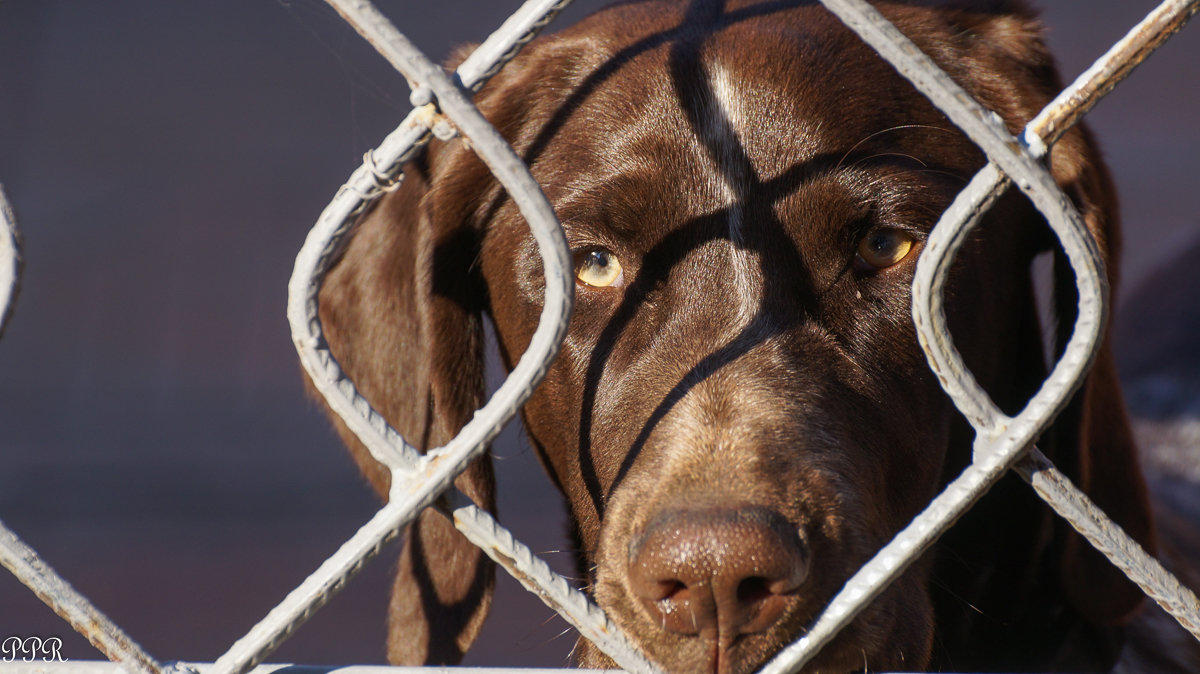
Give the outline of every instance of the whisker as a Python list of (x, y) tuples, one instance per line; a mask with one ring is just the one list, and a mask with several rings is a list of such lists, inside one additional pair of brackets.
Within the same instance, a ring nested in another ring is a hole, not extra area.
[(912, 129), (925, 129), (950, 133), (955, 133), (952, 130), (937, 126), (918, 124), (910, 124), (908, 125), (900, 125), (891, 127), (872, 133), (856, 143), (843, 155), (835, 167), (835, 171), (840, 168), (845, 160), (859, 147), (873, 138), (880, 135), (894, 131)]
[(852, 168), (863, 162), (865, 162), (876, 158), (893, 156), (909, 159), (919, 164), (923, 167), (927, 167), (927, 164), (922, 160), (912, 155), (896, 152), (881, 152), (857, 160), (847, 168)]

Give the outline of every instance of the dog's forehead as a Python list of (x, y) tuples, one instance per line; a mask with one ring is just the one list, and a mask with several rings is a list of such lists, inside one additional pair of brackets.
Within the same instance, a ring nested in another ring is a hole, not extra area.
[(597, 122), (615, 142), (613, 149), (627, 150), (633, 137), (670, 132), (680, 143), (694, 145), (697, 138), (709, 146), (727, 140), (721, 135), (732, 130), (753, 161), (770, 162), (771, 156), (786, 153), (785, 165), (836, 147), (851, 145), (886, 126), (924, 121), (914, 115), (942, 119), (893, 69), (821, 7), (793, 7), (783, 11), (740, 12), (734, 9), (707, 24), (685, 16), (637, 25), (639, 15), (625, 16), (618, 12), (602, 25), (601, 36), (589, 35), (590, 63), (579, 71), (578, 91), (584, 92), (576, 119), (594, 129)]
[(687, 16), (662, 16), (639, 4), (604, 14), (580, 27), (588, 49), (570, 67), (575, 74), (568, 103), (572, 112), (556, 130), (550, 153), (566, 158), (555, 165), (556, 179), (571, 178), (578, 193), (615, 178), (623, 180), (639, 174), (656, 181), (665, 171), (699, 184), (703, 209), (729, 202), (730, 192), (765, 183), (817, 157), (833, 161), (851, 151), (897, 151), (923, 160), (923, 139), (886, 130), (922, 126), (948, 126), (942, 116), (863, 43), (820, 7), (791, 7), (785, 12), (729, 10), (723, 19), (702, 24)]

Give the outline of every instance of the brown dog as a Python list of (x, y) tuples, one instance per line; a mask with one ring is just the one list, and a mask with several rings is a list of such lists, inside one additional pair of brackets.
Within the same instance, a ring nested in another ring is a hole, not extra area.
[[(527, 435), (569, 503), (589, 591), (646, 654), (669, 671), (749, 672), (802, 633), (849, 576), (928, 503), (969, 460), (971, 433), (927, 368), (910, 315), (910, 285), (916, 260), (933, 223), (984, 161), (980, 151), (838, 20), (812, 1), (662, 1), (623, 3), (555, 36), (536, 41), (481, 92), (478, 105), (526, 159), (555, 207), (576, 257), (577, 307), (563, 351), (523, 413)], [(536, 325), (542, 297), (541, 264), (522, 218), (469, 148), (457, 141), (432, 145), (398, 189), (370, 212), (322, 292), (321, 312), (333, 350), (364, 393), (404, 435), (423, 449), (446, 443), (483, 401), (483, 314), (491, 316), (506, 364), (523, 352)], [(810, 666), (811, 671), (1101, 669), (1111, 666), (1141, 594), (1011, 476), (853, 622)], [(1029, 269), (1036, 255), (1056, 248), (1042, 220), (1022, 196), (1012, 192), (995, 207), (958, 259), (946, 293), (955, 341), (981, 383), (1008, 413), (1018, 412), (1048, 371)], [(1032, 15), (1018, 2), (880, 2), (880, 10), (1016, 133), (1061, 89)], [(392, 600), (390, 658), (397, 663), (457, 661), (477, 633), (490, 602), (492, 565), (439, 515), (425, 513), (408, 535)], [(1039, 446), (1132, 535), (1153, 549), (1152, 523), (1110, 354), (1106, 347), (1082, 390)], [(1048, 165), (1096, 235), (1115, 281), (1116, 213), (1110, 180), (1086, 130), (1076, 129), (1055, 146)], [(485, 508), (494, 505), (490, 464), (484, 459), (457, 483)], [(1058, 265), (1057, 320), (1066, 327), (1074, 322), (1071, 273)], [(384, 495), (388, 475), (344, 432), (364, 472)], [(608, 659), (584, 643), (580, 663), (604, 667)]]

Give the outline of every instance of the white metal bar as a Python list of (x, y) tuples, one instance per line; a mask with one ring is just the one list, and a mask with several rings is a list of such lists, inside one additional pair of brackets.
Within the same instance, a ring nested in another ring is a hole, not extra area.
[[(456, 72), (459, 82), (469, 90), (477, 91), (565, 8), (572, 0), (528, 0), (462, 62)], [(410, 57), (420, 52), (389, 44), (395, 32), (390, 23), (374, 6), (370, 0), (326, 0), (334, 9), (395, 68), (405, 76), (414, 90), (420, 89), (426, 80), (417, 74), (425, 67)]]
[[(1079, 318), (1063, 358), (1022, 414), (1026, 423), (1040, 421), (1043, 425), (1065, 402), (1090, 364), (1104, 322), (1107, 286), (1099, 253), (1080, 215), (1046, 169), (1013, 138), (996, 115), (979, 104), (865, 0), (821, 0), (831, 10), (922, 92), (983, 150), (991, 161), (1011, 177), (1042, 213), (1061, 242), (1076, 274), (1080, 298)], [(967, 231), (963, 223), (942, 218), (934, 229), (918, 263), (913, 312), (932, 369), (943, 379), (945, 390), (976, 429), (988, 433), (1009, 422), (974, 379), (954, 347), (947, 328), (941, 298), (948, 265)]]
[(1048, 146), (1052, 145), (1074, 124), (1159, 47), (1180, 30), (1200, 9), (1200, 0), (1165, 0), (1151, 11), (1069, 86), (1065, 89), (1028, 125), (1027, 132), (1035, 134)]
[(464, 87), (476, 91), (519, 53), (520, 49), (529, 42), (564, 9), (570, 4), (572, 0), (528, 0), (512, 15), (459, 66), (457, 72)]
[(451, 460), (462, 469), (482, 450), (527, 399), (557, 353), (571, 313), (574, 285), (571, 269), (570, 251), (552, 208), (521, 159), (476, 108), (467, 93), (452, 80), (441, 67), (428, 60), (367, 0), (328, 0), (380, 49), (394, 55), (388, 58), (395, 64), (404, 64), (406, 76), (435, 93), (441, 111), (454, 120), (475, 151), (505, 188), (528, 222), (543, 259), (545, 285), (545, 300), (539, 324), (527, 348), (506, 380), (454, 439), (441, 448), (429, 451), (427, 461)]
[[(465, 90), (477, 90), (570, 1), (530, 0), (460, 66), (456, 82), (424, 57), (366, 0), (328, 0), (414, 83), (417, 108), (357, 169), (326, 209), (301, 250), (289, 289), (289, 318), (301, 360), (319, 390), (376, 457), (394, 472), (391, 502), (220, 660), (212, 665), (176, 663), (169, 668), (214, 673), (242, 672), (262, 659), (419, 512), (434, 501), (520, 407), (555, 355), (569, 317), (572, 287), (566, 245), (552, 211), (524, 165), (472, 105)], [(917, 519), (856, 574), (807, 634), (772, 661), (764, 671), (795, 671), (927, 547), (1013, 464), (1058, 411), (1087, 370), (1104, 320), (1106, 287), (1096, 247), (1068, 201), (1037, 161), (1058, 136), (1200, 8), (1200, 0), (1165, 1), (1029, 124), (1019, 146), (994, 115), (974, 102), (863, 0), (822, 0), (979, 144), (991, 160), (939, 221), (918, 264), (913, 310), (930, 363), (951, 396), (978, 431), (976, 459)], [(373, 199), (400, 179), (399, 168), (429, 139), (431, 127), (448, 123), (443, 113), (456, 122), (526, 215), (545, 261), (546, 301), (534, 340), (509, 379), (457, 438), (423, 458), (359, 396), (323, 343), (316, 307), (321, 278), (353, 229), (353, 222)], [(1076, 271), (1080, 302), (1079, 319), (1065, 354), (1039, 392), (1016, 419), (1002, 415), (963, 364), (946, 329), (940, 294), (946, 271), (961, 241), (1007, 184), (1006, 171), (1050, 221)], [(1196, 636), (1200, 637), (1200, 608), (1195, 597), (1149, 557), (1034, 449), (1017, 467), (1041, 496)], [(548, 567), (486, 513), (454, 496), (461, 505), (450, 514), (458, 529), (630, 671), (655, 671), (593, 603)], [(116, 640), (100, 649), (134, 670), (159, 673), (161, 666), (103, 617), (0, 522), (0, 558), (20, 579), (37, 578), (39, 596), (76, 627), (79, 611), (102, 630), (81, 631), (95, 643), (97, 635)], [(0, 336), (12, 311), (21, 263), (14, 218), (0, 187)], [(0, 672), (116, 672), (117, 663), (0, 663)], [(273, 665), (255, 667), (255, 674), (276, 672), (369, 674), (452, 670), (378, 667), (314, 668)], [(456, 673), (494, 670), (453, 668)], [(63, 611), (58, 608), (64, 597), (72, 597)]]
[[(60, 575), (0, 520), (0, 564), (37, 595), (39, 599), (87, 639), (102, 653), (111, 660), (122, 663), (128, 670), (148, 674), (160, 674), (160, 665), (114, 623)], [(0, 184), (0, 338), (13, 312), (22, 270), (19, 230), (15, 214)]]
[(526, 546), (515, 539), (509, 531), (497, 523), (487, 512), (472, 505), (464, 505), (454, 510), (453, 517), (455, 525), (463, 534), (530, 591), (534, 593), (578, 630), (580, 634), (611, 657), (624, 671), (649, 674), (660, 671), (632, 645), (624, 634), (608, 617), (602, 609), (560, 575), (554, 572)]
[(161, 665), (51, 567), (42, 560), (39, 555), (4, 524), (0, 521), (0, 563), (28, 587), (49, 607), (73, 628), (88, 639), (99, 651), (127, 672), (139, 672), (145, 674), (162, 674)]
[[(1183, 586), (1070, 483), (1034, 449), (1040, 459), (1038, 471), (1030, 468), (1035, 459), (1028, 457), (1021, 460), (1019, 472), (1029, 481), (1036, 477), (1035, 491), (1094, 545), (1187, 629), (1199, 637), (1196, 626), (1200, 624), (1195, 595)], [(1058, 96), (1026, 126), (1023, 137), (1030, 153), (1039, 158), (1045, 155), (1051, 145), (1139, 64), (1181, 28), (1200, 8), (1200, 0), (1167, 0), (1153, 10)], [(989, 206), (1008, 186), (1008, 179), (990, 162), (958, 196), (943, 217), (943, 223), (966, 219), (967, 228), (973, 227)]]
[[(1003, 473), (987, 470), (987, 485), (970, 478), (979, 466), (997, 462), (1008, 466), (1056, 415), (1084, 375), (1095, 350), (1105, 310), (1105, 285), (1094, 243), (1072, 209), (1064, 209), (1065, 221), (1050, 206), (1066, 197), (1049, 193), (1037, 198), (1039, 180), (1044, 184), (1049, 175), (1030, 164), (1047, 151), (1039, 131), (1052, 142), (1138, 63), (1196, 12), (1196, 2), (1164, 2), (1039, 115), (1024, 135), (1025, 152), (1004, 152), (1018, 147), (996, 123), (908, 40), (875, 10), (859, 0), (821, 0), (895, 66), (986, 151), (992, 162), (972, 181), (938, 223), (919, 262), (914, 287), (914, 315), (931, 366), (954, 401), (978, 431), (976, 462), (852, 579), (805, 636), (785, 650), (762, 671), (797, 671), (826, 643), (983, 493)], [(1018, 184), (1050, 221), (1076, 271), (1080, 294), (1080, 317), (1066, 352), (1046, 383), (1016, 420), (1003, 415), (973, 378), (953, 346), (941, 306), (942, 285), (951, 259), (966, 233), (1006, 185), (996, 163), (1018, 177)], [(1152, 574), (1147, 584), (1169, 584), (1158, 574)], [(1016, 436), (1003, 442), (995, 433), (998, 428)], [(991, 135), (1005, 148), (984, 143)], [(1164, 601), (1169, 611), (1181, 601)], [(1186, 626), (1189, 619), (1175, 615)]]
[(1099, 253), (1077, 211), (1043, 166), (1012, 137), (996, 115), (977, 103), (882, 15), (863, 0), (822, 0), (823, 4), (907, 78), (979, 146), (993, 163), (1010, 175), (1044, 215), (1060, 241), (1075, 272), (1079, 298), (1079, 312), (1074, 331), (1061, 359), (1026, 407), (1015, 419), (1003, 414), (977, 382), (955, 348), (944, 316), (943, 287), (951, 262), (973, 223), (978, 221), (979, 205), (967, 212), (947, 211), (936, 225), (921, 256), (913, 284), (913, 314), (921, 344), (944, 389), (977, 432), (974, 463), (869, 562), (852, 577), (805, 635), (775, 657), (763, 672), (797, 672), (922, 553), (1008, 469), (1060, 411), (1085, 374), (1097, 349), (1105, 321), (1107, 286)]
[[(528, 349), (503, 385), (457, 436), (445, 446), (422, 458), (355, 393), (321, 339), (317, 301), (320, 279), (340, 244), (331, 241), (349, 234), (348, 221), (363, 209), (363, 203), (378, 191), (387, 174), (378, 168), (378, 151), (351, 177), (353, 186), (339, 192), (302, 249), (290, 288), (289, 316), (301, 358), (319, 390), (340, 399), (334, 408), (377, 456), (393, 469), (392, 493), (384, 516), (379, 516), (305, 582), (214, 665), (217, 672), (241, 672), (264, 657), (330, 595), (367, 558), (377, 553), (381, 544), (434, 500), (487, 444), (528, 397), (557, 352), (569, 319), (573, 289), (567, 245), (552, 210), (523, 163), (443, 70), (423, 57), (369, 2), (330, 2), (420, 89), (428, 89), (437, 95), (441, 111), (453, 118), (526, 216), (543, 256), (546, 282), (546, 298), (541, 321)], [(636, 671), (654, 671), (611, 625), (602, 613), (482, 512), (468, 508), (454, 515), (456, 526), (474, 533), (490, 553), (525, 582), (532, 582), (546, 601)], [(549, 19), (530, 16), (505, 25), (519, 37), (511, 40), (493, 37), (488, 44), (506, 44), (497, 58), (511, 58), (517, 48)], [(409, 153), (433, 116), (410, 117), (400, 130), (400, 156)], [(529, 3), (546, 6), (543, 13), (556, 12), (567, 3)], [(469, 68), (485, 68), (480, 59), (465, 63)], [(489, 73), (469, 76), (477, 82)]]
[[(299, 359), (314, 386), (332, 409), (364, 444), (376, 460), (393, 470), (413, 470), (419, 459), (418, 452), (375, 411), (346, 377), (330, 352), (321, 330), (318, 301), (321, 279), (352, 232), (354, 220), (368, 205), (368, 199), (379, 193), (380, 187), (376, 174), (365, 164), (355, 170), (320, 216), (297, 256), (289, 286), (287, 314)], [(428, 139), (429, 130), (422, 122), (420, 110), (414, 110), (384, 141), (371, 155), (388, 157), (392, 163), (401, 163), (417, 152), (419, 142)]]
[[(321, 391), (331, 390), (340, 400), (333, 407), (351, 427), (364, 429), (360, 436), (368, 446), (379, 446), (376, 456), (385, 458), (394, 471), (393, 490), (421, 484), (410, 473), (422, 460), (370, 407), (352, 388), (319, 338), (320, 328), (316, 303), (321, 277), (340, 243), (330, 241), (349, 232), (345, 221), (362, 206), (350, 203), (337, 210), (333, 204), (322, 217), (298, 259), (290, 296), (304, 298), (297, 306), (293, 330), (303, 357), (320, 366), (309, 370), (315, 380), (314, 370), (326, 375), (317, 385)], [(457, 527), (525, 585), (533, 587), (539, 596), (599, 647), (632, 672), (654, 670), (587, 597), (533, 555), (487, 514), (470, 507), (456, 510), (452, 518)], [(437, 66), (425, 60), (369, 2), (330, 3), (410, 80), (416, 92), (426, 89), (436, 94), (444, 111), (457, 120), (475, 109)], [(568, 2), (538, 0), (527, 3), (462, 64), (458, 71), (465, 88), (475, 88), (498, 70), (499, 64), (507, 60)], [(492, 401), (510, 401), (489, 419), (490, 402), (448, 446), (430, 453), (432, 460), (459, 447), (481, 449), (527, 398), (534, 383), (524, 383), (524, 390), (518, 390), (520, 382), (539, 381), (554, 354), (537, 344), (539, 334)], [(378, 150), (368, 155), (368, 164), (355, 173), (360, 185), (338, 194), (348, 202), (359, 196), (378, 192), (376, 181), (399, 168), (401, 161), (392, 161)], [(568, 269), (564, 243), (553, 242), (564, 254), (556, 264), (547, 264), (548, 288), (554, 287), (549, 274), (558, 273), (557, 285), (566, 287), (568, 299), (574, 284), (562, 270)], [(513, 156), (514, 162), (502, 170), (528, 175), (525, 165)], [(556, 351), (568, 315), (564, 312), (552, 345)], [(555, 301), (550, 295), (543, 313), (543, 324)], [(480, 116), (476, 122), (479, 129), (492, 129)], [(554, 236), (563, 238), (551, 212)], [(395, 168), (380, 172), (374, 163), (383, 163)], [(432, 113), (420, 121), (425, 127), (432, 126)], [(480, 140), (470, 133), (473, 147), (480, 148)], [(468, 429), (479, 429), (473, 441)], [(530, 176), (528, 183), (541, 194)], [(495, 133), (493, 142), (503, 140)], [(510, 188), (515, 200), (520, 196)], [(530, 367), (541, 368), (531, 374)]]
[(22, 265), (19, 231), (14, 213), (4, 191), (2, 183), (0, 185), (0, 338), (4, 333), (5, 329), (15, 307), (15, 302), (19, 289)]
[[(316, 387), (333, 410), (363, 442), (376, 460), (395, 471), (411, 471), (420, 459), (418, 453), (374, 411), (343, 373), (325, 344), (319, 321), (317, 300), (323, 276), (352, 233), (355, 220), (374, 199), (401, 179), (400, 168), (430, 140), (430, 129), (441, 119), (434, 105), (423, 102), (375, 149), (368, 152), (363, 165), (356, 169), (321, 215), (298, 254), (289, 287), (289, 316), (294, 342), (302, 364)], [(456, 76), (467, 88), (478, 88), (499, 69), (478, 53), (493, 55), (499, 65), (511, 58), (570, 1), (529, 0), (497, 31), (490, 36), (458, 69)]]
[[(597, 674), (616, 670), (589, 670), (542, 668), (456, 667), (435, 666), (425, 667), (355, 665), (347, 666), (321, 666), (286, 664), (263, 664), (255, 667), (247, 674), (502, 674), (516, 672), (527, 672), (531, 674)], [(0, 662), (0, 674), (128, 674), (120, 664), (101, 661), (39, 661), (25, 662), (18, 660), (13, 662)], [(169, 674), (213, 674), (215, 665), (208, 663), (186, 662), (170, 662), (164, 670)]]
[(1131, 538), (1063, 474), (1035, 447), (1029, 455), (1016, 464), (1015, 470), (1032, 486), (1036, 493), (1150, 597), (1178, 621), (1180, 625), (1195, 637), (1200, 640), (1200, 601), (1192, 591), (1184, 586), (1153, 557)]
[[(1200, 8), (1200, 0), (1167, 0), (1156, 8), (1062, 92), (1026, 126), (1022, 136), (1027, 151), (1035, 158), (1041, 159), (1063, 134), (1157, 48), (1180, 29)], [(1008, 188), (1010, 180), (990, 161), (959, 194), (941, 218), (942, 222), (964, 222), (965, 231), (972, 229), (1000, 195)]]
[[(212, 674), (240, 674), (250, 670), (272, 652), (317, 610), (331, 599), (365, 563), (376, 556), (384, 545), (398, 535), (400, 529), (412, 519), (419, 510), (415, 508), (412, 500), (397, 499), (388, 503), (331, 556), (287, 596), (244, 636), (235, 642), (213, 665)], [(426, 500), (431, 502), (438, 494), (426, 494)]]
[[(1200, 638), (1200, 612), (1195, 595), (1180, 583), (1049, 463), (1036, 449), (1016, 464), (1017, 472), (1030, 482), (1039, 496), (1044, 500), (1192, 634)], [(1200, 0), (1167, 0), (1153, 10), (1047, 106), (1025, 129), (1024, 137), (1031, 153), (1039, 157), (1105, 95), (1200, 10)], [(971, 228), (1008, 185), (1008, 179), (990, 162), (957, 198), (944, 218), (960, 218), (965, 213)]]

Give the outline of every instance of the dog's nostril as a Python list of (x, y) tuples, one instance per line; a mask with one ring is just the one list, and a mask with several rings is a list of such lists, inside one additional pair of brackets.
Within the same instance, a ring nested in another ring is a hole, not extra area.
[(658, 582), (658, 596), (654, 597), (646, 597), (651, 599), (662, 600), (686, 601), (689, 597), (688, 589), (687, 585), (677, 580), (665, 580)]
[(758, 602), (768, 598), (773, 595), (767, 579), (762, 577), (755, 576), (744, 579), (737, 585), (737, 599), (739, 603), (746, 604)]
[(776, 513), (758, 507), (738, 510), (724, 509), (667, 512), (656, 517), (630, 546), (629, 587), (654, 622), (667, 631), (683, 634), (711, 633), (714, 629), (730, 636), (767, 630), (782, 616), (807, 576), (808, 554), (797, 530)]

